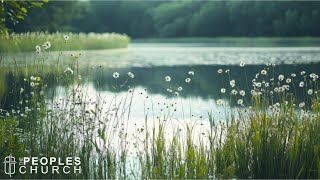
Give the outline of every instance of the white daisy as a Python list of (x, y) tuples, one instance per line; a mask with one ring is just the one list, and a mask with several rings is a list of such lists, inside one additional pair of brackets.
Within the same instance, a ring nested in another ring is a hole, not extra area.
[(278, 77), (279, 81), (282, 81), (284, 79), (284, 75), (279, 75)]
[(119, 79), (119, 73), (118, 72), (114, 72), (113, 74), (113, 78), (117, 79), (118, 77)]
[(38, 45), (35, 46), (36, 50), (37, 51), (41, 51), (41, 47)]
[(266, 75), (267, 73), (267, 71), (266, 70), (262, 70), (261, 73), (262, 75)]
[(299, 84), (299, 87), (304, 87), (304, 82), (301, 81)]
[(189, 71), (188, 74), (193, 76), (194, 75), (194, 71)]
[(304, 101), (303, 103), (302, 101), (299, 105), (300, 108), (303, 108), (305, 105)]
[(171, 81), (171, 77), (169, 76), (165, 76), (165, 80), (166, 82), (170, 82)]
[(223, 104), (223, 100), (222, 99), (218, 99), (216, 102), (217, 105), (222, 105)]
[(282, 86), (285, 90), (289, 90), (290, 88), (290, 86), (288, 85), (284, 85)]
[(231, 80), (230, 82), (230, 86), (233, 87), (235, 86), (235, 80)]
[(255, 86), (259, 88), (260, 88), (262, 84), (260, 82), (256, 82), (258, 83), (255, 83)]
[(242, 96), (245, 96), (245, 91), (244, 90), (240, 90), (239, 94)]
[(63, 72), (65, 73), (69, 73), (73, 74), (73, 70), (69, 67)]
[(237, 90), (233, 89), (231, 92), (231, 94), (235, 95), (239, 92)]
[(30, 79), (31, 81), (35, 81), (37, 79), (33, 76), (31, 76)]
[(286, 81), (286, 83), (291, 83), (292, 80), (289, 78), (287, 78)]
[(134, 78), (134, 74), (130, 72), (127, 73), (127, 74), (130, 78)]
[(42, 45), (43, 49), (49, 49), (51, 47), (51, 43), (48, 41), (46, 42)]
[(279, 87), (279, 92), (284, 92), (285, 90), (285, 88), (283, 87)]
[(69, 40), (69, 36), (68, 35), (64, 35), (63, 38), (66, 40), (64, 41), (68, 41)]

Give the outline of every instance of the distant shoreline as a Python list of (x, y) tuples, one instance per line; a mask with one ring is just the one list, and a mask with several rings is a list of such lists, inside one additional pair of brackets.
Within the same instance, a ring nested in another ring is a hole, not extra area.
[(320, 47), (320, 37), (182, 37), (180, 38), (150, 38), (132, 39), (131, 43), (187, 43), (208, 44), (211, 46), (224, 47), (228, 46), (239, 47), (270, 47), (274, 46), (281, 47), (302, 47), (311, 46)]

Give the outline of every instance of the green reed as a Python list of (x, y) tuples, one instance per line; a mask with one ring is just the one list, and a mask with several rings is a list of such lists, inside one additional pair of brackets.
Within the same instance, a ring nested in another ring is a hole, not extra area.
[[(14, 34), (8, 35), (4, 35), (0, 37), (0, 52), (10, 52), (14, 53), (19, 52), (29, 52), (36, 51), (35, 45), (40, 45), (41, 49), (45, 42), (49, 41), (52, 45), (50, 48), (51, 51), (72, 50), (86, 50), (105, 49), (122, 48), (126, 48), (130, 42), (130, 38), (126, 35), (119, 34), (113, 33), (105, 33), (101, 34), (95, 33), (88, 33), (90, 34), (81, 33), (77, 34), (73, 33), (58, 33), (60, 32), (50, 34), (45, 32), (30, 32), (28, 33)], [(64, 39), (64, 35), (65, 36), (69, 37)]]

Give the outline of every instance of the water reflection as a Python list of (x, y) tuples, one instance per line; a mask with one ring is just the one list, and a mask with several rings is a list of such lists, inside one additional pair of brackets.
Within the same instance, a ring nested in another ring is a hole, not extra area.
[[(110, 68), (102, 66), (97, 66), (88, 73), (86, 67), (79, 71), (83, 78), (84, 88), (88, 90), (88, 94), (94, 98), (97, 93), (105, 97), (112, 97), (116, 93), (119, 97), (127, 95), (129, 89), (135, 88), (137, 94), (133, 99), (133, 118), (140, 118), (144, 117), (146, 108), (152, 109), (151, 99), (154, 105), (166, 103), (169, 104), (173, 102), (177, 102), (186, 109), (192, 106), (195, 111), (193, 115), (200, 116), (206, 115), (208, 111), (214, 110), (216, 115), (220, 116), (219, 114), (223, 109), (216, 106), (216, 100), (221, 98), (228, 102), (232, 107), (238, 106), (235, 98), (229, 98), (231, 89), (229, 83), (231, 79), (236, 80), (237, 90), (246, 90), (246, 100), (251, 98), (250, 90), (252, 89), (252, 79), (256, 78), (257, 82), (270, 81), (270, 87), (272, 90), (272, 85), (271, 78), (277, 79), (279, 74), (283, 74), (287, 78), (293, 73), (298, 75), (292, 81), (297, 85), (304, 78), (299, 75), (301, 71), (306, 71), (307, 74), (313, 73), (320, 74), (320, 63), (313, 63), (311, 64), (289, 65), (288, 64), (276, 65), (275, 67), (263, 65), (245, 65), (243, 68), (238, 65), (194, 65), (172, 66), (141, 67), (121, 68)], [(21, 74), (17, 75), (10, 71), (3, 76), (1, 83), (6, 87), (1, 89), (5, 92), (1, 97), (1, 108), (9, 110), (21, 101), (20, 95), (12, 92), (23, 86), (26, 92), (31, 92), (31, 88), (24, 83), (24, 78), (28, 78)], [(55, 81), (57, 74), (50, 72), (46, 75), (45, 81), (48, 82), (48, 88), (46, 94), (46, 99), (52, 99), (65, 95), (57, 90), (64, 86), (68, 86), (71, 84), (60, 84)], [(297, 96), (298, 101), (304, 99), (306, 93), (300, 88), (289, 90)], [(261, 75), (255, 76), (263, 70), (269, 68), (267, 77), (262, 77)], [(120, 77), (116, 79), (112, 77), (112, 72), (120, 72)], [(178, 111), (176, 116), (184, 116), (187, 111)], [(127, 74), (130, 70), (135, 76), (132, 80)], [(171, 82), (166, 82), (164, 76), (171, 76)], [(226, 88), (227, 94), (221, 94), (221, 88)], [(185, 78), (191, 78), (191, 83), (185, 83)], [(174, 92), (179, 92), (179, 98), (173, 95)], [(188, 71), (194, 71), (195, 75), (189, 75)], [(224, 73), (218, 74), (218, 69), (222, 69)], [(178, 87), (183, 87), (182, 91), (177, 91)], [(31, 98), (28, 95), (25, 100)], [(229, 73), (224, 72), (229, 69)], [(168, 92), (169, 88), (173, 92)], [(161, 108), (156, 110), (160, 111)]]
[[(183, 91), (179, 93), (181, 97), (188, 98), (194, 97), (206, 100), (222, 98), (221, 88), (226, 88), (229, 93), (231, 88), (230, 89), (229, 80), (235, 80), (238, 88), (246, 91), (247, 98), (252, 95), (249, 93), (252, 88), (252, 80), (255, 79), (259, 82), (264, 81), (269, 82), (272, 78), (277, 79), (280, 74), (293, 79), (293, 82), (297, 84), (304, 79), (299, 75), (301, 71), (306, 71), (307, 74), (314, 73), (319, 74), (320, 70), (320, 63), (314, 63), (312, 64), (288, 65), (284, 64), (273, 67), (268, 67), (265, 65), (246, 65), (245, 67), (241, 67), (238, 65), (207, 65), (185, 66), (176, 66), (170, 67), (164, 66), (139, 68), (141, 67), (111, 69), (102, 67), (96, 69), (92, 81), (96, 90), (99, 91), (126, 91), (129, 87), (140, 86), (146, 88), (151, 94), (161, 94), (168, 97), (172, 97), (172, 93), (167, 92), (168, 88), (173, 90), (174, 93), (179, 86), (183, 87)], [(127, 88), (115, 89), (114, 87), (116, 83), (120, 84), (128, 79), (126, 73), (130, 71), (135, 74), (135, 78), (126, 83)], [(260, 75), (256, 78), (257, 73), (261, 73), (261, 70), (269, 68), (269, 75), (265, 78)], [(295, 92), (299, 98), (303, 98), (302, 89), (297, 88)], [(112, 76), (112, 72), (116, 71), (120, 73), (120, 78), (115, 80)], [(170, 76), (172, 80), (169, 83), (164, 80), (164, 76)], [(196, 75), (192, 76), (188, 75), (188, 71), (194, 71)], [(191, 83), (186, 83), (185, 79), (189, 77), (192, 79)], [(292, 72), (298, 75), (295, 79), (291, 77)], [(217, 70), (222, 69), (224, 73), (219, 74)], [(226, 69), (230, 71), (229, 73), (225, 73)]]

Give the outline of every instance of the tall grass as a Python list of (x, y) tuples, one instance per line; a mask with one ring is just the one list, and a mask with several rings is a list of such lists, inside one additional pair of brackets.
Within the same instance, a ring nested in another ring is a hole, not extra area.
[[(51, 51), (70, 50), (88, 50), (103, 49), (122, 48), (126, 48), (130, 42), (130, 38), (125, 34), (107, 33), (100, 34), (96, 33), (88, 33), (90, 34), (81, 33), (77, 34), (73, 33), (58, 33), (49, 34), (45, 32), (28, 32), (30, 33), (12, 34), (8, 35), (4, 35), (0, 37), (0, 52), (29, 52), (36, 51), (35, 45), (42, 46), (47, 41), (51, 42), (52, 46), (50, 49)], [(66, 34), (69, 38), (67, 40), (63, 38)]]
[[(140, 119), (140, 125), (134, 126), (131, 118), (132, 98), (139, 94), (143, 96), (142, 101), (146, 101), (148, 97), (147, 91), (138, 93), (133, 86), (126, 94), (120, 96), (118, 90), (134, 77), (129, 75), (124, 83), (118, 81), (114, 86), (114, 96), (110, 99), (103, 96), (98, 92), (93, 95), (87, 91), (86, 78), (90, 76), (90, 71), (83, 77), (83, 71), (79, 70), (75, 59), (66, 70), (58, 64), (53, 65), (49, 70), (40, 58), (32, 67), (22, 67), (18, 64), (13, 67), (2, 66), (0, 72), (4, 73), (1, 78), (4, 84), (8, 87), (3, 90), (5, 95), (1, 98), (0, 127), (0, 159), (11, 153), (15, 156), (51, 156), (56, 157), (77, 156), (81, 157), (81, 165), (83, 170), (82, 174), (49, 174), (17, 175), (16, 178), (76, 178), (97, 179), (101, 178), (134, 179), (224, 179), (237, 178), (241, 179), (252, 178), (294, 178), (313, 179), (320, 178), (320, 98), (318, 94), (319, 79), (316, 74), (287, 75), (287, 81), (280, 75), (274, 75), (273, 65), (267, 65), (253, 81), (252, 91), (246, 96), (237, 86), (230, 76), (229, 71), (218, 71), (223, 74), (222, 78), (228, 78), (230, 86), (226, 95), (222, 90), (225, 99), (236, 102), (239, 106), (234, 109), (228, 110), (228, 106), (223, 99), (217, 100), (217, 104), (225, 107), (226, 120), (217, 122), (210, 112), (205, 120), (190, 116), (183, 119), (178, 119), (172, 114), (177, 108), (169, 104), (180, 101), (177, 97), (170, 99), (159, 112), (152, 108), (153, 116), (145, 112), (145, 119)], [(297, 102), (294, 92), (294, 88), (304, 88), (304, 102)], [(50, 89), (50, 83), (57, 83), (61, 88)], [(117, 79), (117, 72), (113, 77)], [(4, 169), (1, 162), (0, 169)]]

